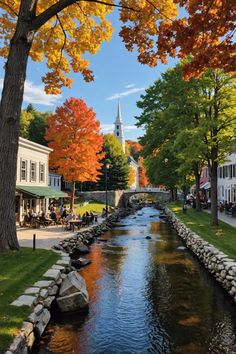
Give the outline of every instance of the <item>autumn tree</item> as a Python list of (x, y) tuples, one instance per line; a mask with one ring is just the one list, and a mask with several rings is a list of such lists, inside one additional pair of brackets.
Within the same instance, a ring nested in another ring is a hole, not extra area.
[(144, 165), (144, 161), (143, 157), (140, 156), (138, 160), (138, 163), (139, 167), (138, 165), (139, 181), (139, 187), (147, 187), (148, 185), (148, 180), (146, 172), (146, 169)]
[(130, 188), (135, 182), (135, 171), (131, 166), (129, 169), (129, 180), (128, 184)]
[(126, 144), (128, 145), (129, 149), (129, 154), (136, 160), (134, 161), (138, 161), (140, 154), (141, 150), (142, 152), (142, 147), (139, 142), (134, 141), (130, 140), (126, 140)]
[(34, 115), (26, 109), (21, 111), (20, 120), (20, 137), (27, 139), (29, 138), (29, 128), (30, 124), (34, 118)]
[(103, 138), (100, 132), (100, 125), (99, 121), (95, 119), (95, 114), (92, 108), (87, 107), (86, 103), (82, 99), (70, 98), (61, 106), (57, 108), (55, 114), (47, 118), (47, 128), (45, 137), (49, 142), (49, 146), (54, 150), (50, 155), (50, 166), (62, 174), (65, 180), (72, 182), (72, 192), (71, 207), (72, 209), (74, 204), (75, 184), (76, 180), (80, 182), (87, 181), (96, 181), (98, 178), (101, 165), (100, 161), (104, 155), (101, 152), (103, 142)]
[(168, 55), (177, 56), (182, 59), (191, 55), (192, 60), (184, 65), (184, 75), (187, 79), (193, 76), (200, 77), (204, 72), (207, 67), (213, 69), (222, 69), (227, 73), (232, 73), (236, 71), (236, 50), (235, 35), (236, 13), (236, 4), (235, 0), (217, 0), (213, 1), (207, 0), (180, 0), (176, 1), (186, 12), (186, 16), (167, 21), (162, 21), (159, 28), (160, 32), (158, 39), (158, 51), (163, 63), (167, 60)]
[[(144, 0), (140, 1), (132, 0), (121, 0), (115, 5), (113, 1), (83, 0), (18, 0), (12, 1), (2, 0), (0, 4), (0, 35), (2, 46), (0, 53), (6, 60), (2, 96), (0, 108), (0, 154), (1, 158), (0, 171), (1, 180), (0, 199), (0, 249), (19, 249), (16, 236), (15, 217), (14, 211), (16, 171), (20, 118), (27, 64), (29, 56), (35, 61), (45, 60), (50, 72), (45, 75), (43, 79), (47, 92), (59, 93), (63, 86), (71, 87), (71, 79), (67, 76), (70, 71), (80, 72), (87, 81), (93, 80), (93, 76), (89, 66), (89, 62), (84, 55), (88, 53), (95, 54), (99, 49), (102, 42), (110, 39), (112, 32), (112, 27), (106, 16), (117, 6), (120, 10), (120, 20), (123, 24), (120, 35), (128, 50), (132, 51), (137, 46), (138, 59), (141, 63), (155, 66), (159, 60), (165, 63), (168, 52), (172, 56), (176, 55), (176, 48), (180, 48), (179, 55), (184, 56), (190, 52), (200, 58), (200, 55), (210, 53), (208, 63), (214, 63), (227, 69), (226, 61), (230, 61), (229, 70), (235, 62), (235, 44), (232, 44), (232, 33), (235, 17), (235, 0), (229, 0), (212, 2), (196, 0), (191, 1), (187, 0)], [(174, 24), (173, 20), (177, 14), (176, 6), (177, 2), (186, 8), (190, 15), (190, 19)], [(220, 58), (212, 54), (212, 48), (217, 52), (221, 53)], [(194, 42), (189, 41), (193, 33)], [(200, 46), (203, 41), (206, 46)], [(224, 43), (222, 48), (219, 43)]]

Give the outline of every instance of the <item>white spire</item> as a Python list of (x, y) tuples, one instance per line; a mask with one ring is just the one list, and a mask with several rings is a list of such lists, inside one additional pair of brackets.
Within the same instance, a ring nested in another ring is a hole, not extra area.
[(121, 142), (122, 146), (123, 152), (125, 152), (125, 140), (124, 136), (123, 121), (121, 113), (120, 102), (120, 100), (118, 100), (117, 115), (116, 120), (114, 124), (115, 125), (114, 134), (119, 141)]
[(123, 121), (122, 120), (121, 109), (120, 104), (120, 100), (118, 100), (117, 114), (116, 121), (118, 123), (122, 123)]

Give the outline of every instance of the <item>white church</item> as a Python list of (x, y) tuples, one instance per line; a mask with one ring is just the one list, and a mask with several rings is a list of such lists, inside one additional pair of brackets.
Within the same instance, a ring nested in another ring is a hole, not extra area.
[[(116, 120), (114, 124), (114, 134), (119, 141), (121, 142), (123, 151), (125, 154), (125, 142), (124, 129), (124, 125), (122, 117), (120, 105), (120, 101), (119, 100), (118, 104)], [(131, 189), (135, 189), (139, 188), (139, 176), (138, 163), (134, 160), (132, 156), (128, 155), (130, 156), (127, 156), (129, 166), (134, 170), (135, 174), (135, 180), (133, 184), (133, 185), (130, 186)]]

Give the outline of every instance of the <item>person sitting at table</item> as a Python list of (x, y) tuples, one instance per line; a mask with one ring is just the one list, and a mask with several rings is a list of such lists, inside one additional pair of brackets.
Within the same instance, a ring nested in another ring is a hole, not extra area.
[(55, 225), (57, 222), (57, 215), (54, 208), (51, 210), (50, 217), (54, 223)]
[(75, 216), (75, 215), (72, 209), (71, 209), (69, 213), (66, 218), (67, 221), (73, 220)]
[(46, 218), (45, 212), (42, 212), (40, 217), (39, 218), (39, 222), (42, 226), (46, 227), (46, 226), (50, 225), (51, 221), (50, 220)]
[(87, 224), (87, 216), (85, 212), (82, 216), (82, 225), (86, 226)]
[(33, 212), (30, 208), (27, 214), (28, 218), (28, 222), (31, 223), (32, 221), (33, 216)]
[(64, 205), (62, 213), (62, 219), (65, 218), (67, 218), (68, 214), (68, 211), (66, 207)]

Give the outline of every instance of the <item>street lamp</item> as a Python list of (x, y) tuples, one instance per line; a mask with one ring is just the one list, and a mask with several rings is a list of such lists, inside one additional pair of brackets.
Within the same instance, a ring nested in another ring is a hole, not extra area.
[(107, 161), (105, 164), (105, 184), (106, 200), (106, 218), (108, 215), (108, 191), (107, 187), (108, 177), (107, 172), (109, 169), (110, 165)]

